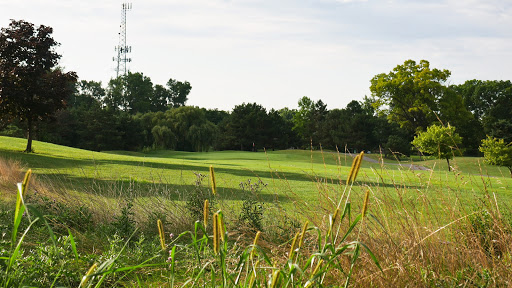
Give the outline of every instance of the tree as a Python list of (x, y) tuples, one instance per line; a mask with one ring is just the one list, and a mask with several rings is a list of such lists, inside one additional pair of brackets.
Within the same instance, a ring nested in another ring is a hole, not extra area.
[[(510, 80), (504, 81), (492, 81), (470, 80), (463, 84), (450, 86), (451, 89), (461, 95), (467, 108), (473, 113), (475, 117), (482, 124), (478, 124), (476, 132), (481, 132), (476, 139), (480, 142), (479, 140), (485, 138), (485, 134), (498, 138), (503, 138), (505, 142), (512, 142), (512, 83)], [(477, 125), (471, 125), (474, 127)]]
[(34, 126), (37, 120), (47, 120), (57, 111), (65, 107), (67, 98), (74, 92), (74, 84), (78, 79), (74, 72), (65, 73), (57, 67), (58, 60), (62, 57), (53, 49), (60, 44), (52, 38), (53, 28), (41, 25), (37, 28), (31, 23), (22, 20), (18, 21), (12, 20), (8, 28), (2, 28), (0, 34), (0, 113), (22, 121), (27, 121), (27, 140), (26, 152), (32, 152), (32, 141), (34, 137)]
[(110, 79), (106, 91), (106, 96), (103, 100), (103, 104), (107, 109), (114, 110), (126, 110), (127, 105), (126, 101), (124, 97), (124, 90), (126, 85), (125, 82), (125, 77), (119, 76), (120, 77)]
[(303, 140), (303, 145), (309, 146), (311, 141), (318, 143), (325, 139), (325, 135), (321, 135), (324, 130), (320, 127), (325, 123), (323, 123), (328, 112), (327, 110), (327, 106), (321, 99), (315, 102), (306, 96), (303, 96), (298, 103), (299, 109), (293, 117), (294, 126), (293, 129)]
[(129, 73), (125, 75), (125, 86), (124, 97), (126, 104), (126, 110), (131, 114), (143, 113), (153, 111), (155, 111), (154, 106), (152, 102), (153, 94), (153, 84), (150, 78), (138, 72), (136, 73), (127, 72)]
[(406, 60), (403, 65), (399, 65), (387, 74), (383, 73), (377, 75), (372, 79), (370, 88), (372, 95), (376, 100), (375, 105), (382, 113), (386, 114), (389, 120), (397, 123), (402, 127), (412, 131), (421, 131), (438, 120), (436, 115), (442, 115), (440, 104), (447, 97), (452, 97), (454, 93), (447, 93), (447, 87), (444, 85), (450, 76), (451, 72), (447, 70), (431, 69), (429, 62), (425, 60), (421, 60), (419, 64), (412, 60)]
[(187, 81), (183, 82), (170, 78), (167, 83), (167, 86), (170, 92), (171, 96), (171, 97), (168, 102), (168, 105), (173, 107), (175, 108), (179, 107), (184, 106), (186, 102), (188, 99), (187, 97), (190, 92), (192, 88), (189, 82)]
[(105, 89), (101, 87), (101, 82), (89, 81), (83, 80), (76, 83), (76, 91), (72, 94), (68, 103), (68, 109), (70, 106), (75, 108), (79, 107), (83, 107), (87, 109), (94, 107), (101, 107), (101, 103), (106, 94)]
[(255, 103), (243, 103), (243, 104), (235, 106), (228, 118), (222, 123), (223, 137), (223, 148), (228, 149), (238, 149), (247, 151), (264, 147), (268, 141), (269, 137), (272, 137), (270, 133), (270, 124), (268, 115), (266, 109), (260, 105)]
[(508, 144), (502, 139), (498, 139), (494, 137), (487, 136), (487, 138), (482, 140), (482, 143), (479, 150), (484, 153), (484, 159), (487, 164), (507, 167), (509, 170), (512, 178), (512, 142)]
[(215, 144), (217, 132), (217, 128), (214, 124), (207, 120), (205, 112), (200, 108), (193, 106), (184, 106), (177, 108), (173, 108), (165, 112), (165, 114), (171, 127), (177, 139), (176, 150), (193, 151), (208, 151), (210, 147), (215, 147)]
[(454, 150), (458, 149), (458, 145), (462, 143), (462, 139), (455, 131), (455, 127), (448, 124), (447, 126), (440, 126), (435, 124), (428, 127), (426, 131), (417, 133), (419, 134), (413, 138), (415, 139), (411, 142), (420, 152), (435, 155), (439, 159), (446, 159), (449, 171), (451, 170), (449, 160), (453, 158)]

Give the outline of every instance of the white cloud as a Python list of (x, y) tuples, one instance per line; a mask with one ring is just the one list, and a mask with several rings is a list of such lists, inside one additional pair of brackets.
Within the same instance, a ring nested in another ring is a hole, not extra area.
[[(512, 6), (508, 0), (482, 0), (388, 1), (328, 0), (314, 1), (294, 0), (272, 1), (257, 0), (235, 1), (209, 0), (148, 0), (133, 2), (133, 9), (128, 12), (128, 44), (133, 47), (131, 70), (144, 73), (158, 84), (164, 84), (170, 77), (190, 81), (193, 87), (188, 104), (229, 110), (241, 102), (256, 102), (268, 108), (295, 107), (299, 98), (306, 95), (314, 99), (322, 99), (330, 108), (343, 107), (353, 99), (361, 99), (368, 91), (370, 79), (376, 74), (386, 72), (407, 59), (428, 59), (433, 67), (452, 70), (452, 81), (460, 83), (467, 79), (509, 79), (512, 62)], [(82, 79), (108, 81), (114, 74), (112, 58), (118, 41), (121, 2), (109, 0), (71, 1), (44, 0), (35, 2), (26, 0), (10, 1), (0, 0), (0, 25), (5, 28), (11, 18), (52, 26), (56, 40), (62, 43), (59, 52), (63, 55), (62, 62), (67, 69), (77, 71)]]

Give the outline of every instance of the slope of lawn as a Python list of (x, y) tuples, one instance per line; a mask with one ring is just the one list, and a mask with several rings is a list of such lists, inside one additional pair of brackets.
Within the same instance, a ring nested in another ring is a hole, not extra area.
[[(226, 151), (203, 153), (168, 151), (154, 151), (147, 153), (118, 151), (94, 152), (38, 142), (33, 144), (36, 153), (23, 153), (26, 139), (0, 137), (0, 160), (17, 161), (25, 169), (32, 168), (36, 178), (27, 196), (27, 202), (35, 204), (57, 233), (65, 236), (72, 232), (79, 245), (80, 259), (72, 255), (62, 261), (76, 266), (72, 280), (79, 281), (93, 261), (100, 262), (112, 256), (110, 250), (122, 251), (121, 245), (137, 227), (141, 232), (140, 237), (123, 255), (118, 267), (129, 267), (151, 257), (155, 266), (143, 268), (123, 280), (127, 287), (135, 285), (160, 288), (172, 276), (181, 284), (202, 273), (205, 262), (194, 262), (196, 242), (188, 236), (162, 249), (155, 226), (156, 220), (162, 220), (166, 232), (184, 236), (204, 221), (193, 211), (202, 210), (205, 198), (210, 200), (210, 212), (221, 210), (229, 233), (221, 254), (226, 256), (231, 272), (243, 271), (231, 265), (239, 260), (244, 247), (250, 247), (256, 230), (263, 231), (261, 245), (273, 259), (258, 269), (263, 284), (276, 273), (272, 266), (283, 267), (283, 276), (294, 260), (301, 265), (310, 257), (334, 257), (339, 268), (325, 270), (327, 286), (340, 284), (339, 279), (348, 275), (339, 273), (356, 263), (356, 270), (351, 277), (355, 287), (457, 287), (471, 282), (476, 287), (488, 287), (489, 279), (505, 287), (506, 279), (510, 279), (510, 229), (512, 221), (510, 210), (512, 181), (504, 169), (483, 164), (481, 158), (459, 157), (451, 160), (452, 171), (448, 172), (446, 161), (415, 157), (401, 162), (382, 158), (377, 154), (366, 154), (356, 181), (347, 186), (346, 179), (352, 164), (353, 155), (328, 151), (295, 150), (259, 152)], [(20, 275), (30, 275), (34, 262), (42, 265), (39, 272), (53, 269), (55, 265), (30, 256), (40, 254), (27, 250), (20, 262)], [(15, 185), (5, 186), (5, 176), (0, 174), (0, 209), (13, 206)], [(210, 244), (209, 236), (204, 238), (205, 244), (201, 253), (211, 264), (212, 282), (217, 281), (220, 266)], [(44, 250), (45, 226), (34, 230), (25, 241), (28, 249)], [(302, 235), (306, 235), (302, 258), (291, 259), (290, 247), (297, 239), (303, 223)], [(376, 259), (364, 252), (356, 262), (349, 262), (360, 241), (375, 253)], [(209, 185), (209, 166), (214, 166), (218, 195), (211, 195)], [(336, 243), (347, 248), (348, 253), (332, 254), (320, 246)], [(178, 270), (170, 269), (167, 250), (172, 248), (178, 251)], [(314, 274), (313, 266), (305, 265), (303, 271)], [(120, 274), (109, 277), (116, 283), (124, 277)], [(8, 209), (1, 214), (10, 222)], [(382, 271), (372, 262), (379, 259)], [(159, 236), (174, 241), (172, 234), (167, 236)], [(249, 215), (251, 220), (243, 219), (240, 215)], [(305, 283), (307, 279), (299, 279), (297, 283)], [(267, 185), (258, 186), (260, 180)]]
[[(0, 157), (18, 160), (27, 168), (32, 168), (37, 176), (53, 180), (58, 180), (74, 190), (86, 192), (93, 185), (108, 185), (137, 183), (142, 186), (167, 185), (184, 188), (193, 186), (198, 177), (196, 174), (208, 175), (210, 164), (214, 166), (220, 193), (228, 189), (231, 196), (236, 194), (242, 182), (261, 180), (268, 185), (262, 196), (281, 195), (289, 191), (288, 196), (310, 201), (317, 198), (317, 183), (327, 183), (335, 191), (341, 191), (340, 183), (344, 183), (353, 158), (348, 154), (324, 151), (293, 150), (258, 152), (225, 151), (196, 153), (161, 150), (147, 153), (115, 151), (105, 153), (88, 151), (35, 141), (33, 145), (35, 153), (29, 154), (21, 152), (26, 144), (26, 139), (0, 137)], [(498, 187), (499, 194), (507, 200), (512, 199), (506, 191), (512, 186), (512, 182), (505, 168), (485, 165), (481, 158), (457, 157), (451, 161), (451, 166), (455, 167), (454, 172), (448, 172), (446, 160), (406, 161), (399, 162), (386, 159), (383, 165), (374, 162), (382, 161), (379, 154), (368, 154), (364, 156), (375, 161), (364, 161), (358, 179), (369, 186), (381, 184), (393, 186), (398, 181), (401, 185), (420, 189), (424, 187), (457, 187), (469, 192), (481, 190), (483, 182)], [(410, 163), (435, 170), (409, 170)], [(207, 184), (208, 178), (204, 177), (203, 184)]]

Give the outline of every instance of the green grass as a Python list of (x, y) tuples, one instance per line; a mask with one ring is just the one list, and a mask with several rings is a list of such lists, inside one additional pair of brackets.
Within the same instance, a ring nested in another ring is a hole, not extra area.
[[(326, 151), (292, 150), (260, 152), (223, 151), (198, 153), (173, 151), (155, 151), (148, 153), (114, 151), (102, 153), (83, 150), (35, 141), (33, 145), (36, 153), (29, 154), (21, 152), (26, 144), (26, 139), (0, 137), (0, 157), (15, 159), (21, 161), (25, 166), (33, 169), (35, 174), (50, 180), (59, 180), (66, 185), (68, 189), (80, 192), (88, 192), (92, 185), (107, 187), (115, 185), (131, 185), (135, 183), (150, 190), (156, 186), (182, 188), (192, 187), (196, 177), (194, 173), (208, 174), (209, 165), (214, 165), (217, 176), (217, 185), (221, 194), (236, 200), (236, 194), (240, 192), (239, 184), (250, 179), (255, 180), (260, 179), (269, 185), (261, 196), (264, 200), (279, 195), (284, 202), (294, 197), (307, 201), (314, 201), (318, 195), (317, 182), (332, 183), (328, 186), (335, 191), (341, 190), (339, 183), (344, 183), (352, 161), (349, 155)], [(499, 196), (507, 200), (512, 200), (508, 192), (512, 186), (512, 182), (505, 168), (491, 166), (483, 164), (482, 158), (458, 157), (450, 161), (456, 172), (448, 173), (445, 160), (405, 161), (399, 166), (397, 161), (385, 159), (384, 170), (379, 164), (364, 161), (358, 180), (371, 186), (378, 184), (390, 185), (405, 178), (406, 182), (401, 184), (422, 189), (427, 178), (433, 188), (461, 187), (468, 193), (479, 190), (484, 183), (479, 175), (484, 174), (489, 184), (499, 188)], [(435, 169), (433, 171), (411, 171), (407, 168), (410, 163)], [(377, 154), (370, 154), (365, 156), (376, 160), (381, 156)], [(452, 173), (459, 173), (461, 177), (451, 177)]]
[[(168, 151), (153, 151), (149, 153), (114, 151), (99, 153), (34, 141), (35, 153), (27, 154), (22, 152), (26, 140), (0, 136), (0, 158), (18, 159), (25, 168), (32, 168), (35, 176), (51, 187), (59, 186), (47, 201), (51, 204), (60, 195), (64, 199), (63, 206), (55, 211), (68, 216), (57, 219), (80, 220), (82, 214), (69, 212), (66, 207), (86, 204), (93, 214), (92, 224), (112, 229), (124, 202), (135, 199), (134, 213), (138, 228), (144, 228), (149, 238), (146, 248), (128, 247), (127, 260), (119, 265), (137, 265), (146, 255), (132, 256), (137, 251), (158, 251), (161, 267), (168, 267), (166, 251), (163, 256), (153, 241), (157, 235), (151, 228), (156, 220), (141, 216), (155, 211), (166, 217), (167, 232), (184, 233), (193, 229), (187, 215), (183, 194), (197, 190), (195, 173), (208, 174), (210, 165), (214, 166), (220, 197), (216, 197), (226, 218), (236, 240), (232, 247), (224, 246), (220, 258), (220, 267), (237, 262), (241, 247), (250, 247), (250, 241), (236, 236), (252, 237), (248, 230), (238, 230), (237, 217), (240, 210), (240, 200), (247, 199), (238, 185), (250, 179), (254, 182), (259, 179), (269, 185), (259, 193), (260, 201), (277, 204), (275, 209), (268, 205), (265, 211), (265, 237), (275, 260), (283, 265), (281, 277), (293, 275), (287, 253), (293, 236), (306, 220), (310, 221), (309, 248), (313, 247), (317, 228), (324, 234), (326, 247), (318, 246), (319, 255), (325, 255), (328, 241), (329, 214), (333, 214), (337, 202), (351, 208), (347, 217), (348, 222), (359, 220), (363, 197), (367, 192), (370, 200), (368, 216), (354, 232), (346, 244), (356, 252), (360, 238), (374, 251), (385, 269), (380, 287), (403, 286), (407, 283), (415, 283), (419, 286), (437, 286), (431, 283), (465, 283), (491, 268), (494, 279), (507, 278), (510, 274), (509, 230), (512, 181), (504, 169), (483, 164), (481, 158), (459, 157), (451, 161), (454, 171), (448, 172), (446, 161), (414, 157), (401, 163), (386, 159), (381, 167), (377, 162), (381, 160), (378, 154), (365, 155), (370, 161), (364, 161), (354, 186), (347, 189), (345, 182), (352, 160), (351, 156), (330, 151), (288, 150), (284, 151), (252, 152), (227, 151), (203, 153)], [(109, 255), (110, 234), (93, 235), (86, 229), (79, 230), (74, 221), (67, 221), (80, 245), (79, 251), (96, 259), (103, 257), (90, 254), (103, 245), (103, 254)], [(203, 264), (192, 264), (193, 253), (179, 246), (180, 272), (176, 274), (179, 282), (185, 281), (190, 273), (201, 276)], [(381, 273), (367, 255), (359, 263), (355, 279), (361, 287), (377, 285), (366, 277)], [(339, 268), (328, 276), (327, 283), (336, 283), (341, 275), (336, 271), (355, 267), (345, 257), (351, 253), (340, 255)], [(152, 274), (152, 269), (141, 269), (142, 281), (160, 286), (160, 272)], [(274, 261), (266, 261), (265, 268), (260, 269), (262, 284), (273, 272)], [(0, 186), (0, 198), (15, 196), (12, 187)], [(493, 255), (485, 243), (497, 243), (496, 251), (505, 251), (503, 258)], [(434, 170), (409, 170), (409, 164), (425, 166)], [(210, 248), (201, 245), (202, 253), (209, 259), (213, 256)], [(337, 231), (343, 233), (353, 231), (339, 221)], [(305, 262), (312, 253), (296, 263), (305, 266), (302, 270), (313, 269)], [(90, 265), (90, 260), (81, 264), (84, 273)], [(28, 194), (33, 196), (38, 188), (35, 184)], [(443, 282), (455, 277), (462, 277), (452, 282)], [(192, 239), (189, 248), (199, 243)], [(28, 247), (38, 241), (30, 239)], [(217, 270), (216, 265), (211, 265), (211, 271)], [(248, 254), (242, 254), (248, 262)], [(249, 280), (248, 274), (241, 279)]]

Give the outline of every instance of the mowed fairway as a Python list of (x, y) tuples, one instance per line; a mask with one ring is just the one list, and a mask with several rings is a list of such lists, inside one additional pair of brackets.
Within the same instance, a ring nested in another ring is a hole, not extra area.
[[(208, 175), (210, 164), (215, 168), (218, 190), (225, 200), (237, 200), (237, 194), (241, 193), (240, 183), (250, 180), (254, 182), (260, 180), (269, 185), (259, 193), (263, 201), (277, 200), (286, 201), (317, 201), (321, 191), (334, 196), (343, 191), (347, 175), (353, 158), (349, 154), (321, 151), (297, 150), (246, 152), (234, 151), (206, 152), (202, 153), (192, 152), (158, 151), (143, 153), (118, 151), (102, 153), (83, 150), (34, 141), (35, 153), (29, 154), (21, 152), (26, 144), (26, 139), (0, 137), (0, 157), (17, 160), (26, 168), (31, 168), (40, 179), (56, 182), (70, 190), (87, 193), (93, 190), (98, 193), (106, 190), (97, 187), (121, 187), (120, 191), (127, 191), (136, 187), (138, 196), (151, 196), (152, 192), (164, 187), (171, 190), (185, 190), (195, 185), (197, 174)], [(459, 157), (450, 162), (456, 170), (448, 173), (446, 160), (415, 161), (414, 165), (421, 165), (435, 170), (410, 170), (407, 162), (399, 166), (397, 161), (386, 160), (384, 165), (367, 161), (363, 162), (362, 167), (357, 179), (361, 187), (398, 187), (426, 192), (431, 191), (442, 191), (448, 197), (456, 190), (466, 199), (482, 193), (484, 185), (493, 188), (500, 201), (508, 202), (512, 200), (512, 183), (507, 169), (485, 165), (481, 158)], [(380, 159), (378, 154), (367, 154), (365, 158)], [(204, 176), (202, 185), (208, 186), (209, 178)]]

